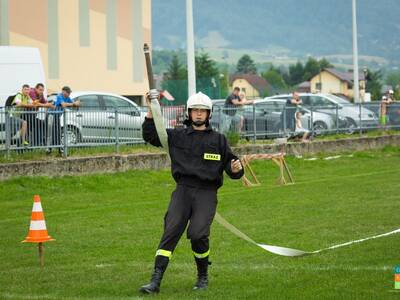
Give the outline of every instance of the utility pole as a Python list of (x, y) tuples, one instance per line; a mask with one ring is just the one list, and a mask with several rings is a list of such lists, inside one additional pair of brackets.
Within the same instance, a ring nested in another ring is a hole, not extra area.
[(352, 0), (352, 13), (353, 35), (353, 82), (354, 102), (356, 103), (360, 102), (359, 91), (359, 78), (358, 59), (358, 55), (357, 34), (357, 29), (356, 8), (356, 0)]
[(187, 42), (187, 56), (188, 78), (188, 97), (196, 93), (196, 84), (195, 61), (194, 39), (193, 20), (193, 15), (192, 0), (186, 0), (186, 20)]

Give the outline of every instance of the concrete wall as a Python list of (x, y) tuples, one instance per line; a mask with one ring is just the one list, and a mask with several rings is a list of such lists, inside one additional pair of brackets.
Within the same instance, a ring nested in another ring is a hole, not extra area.
[[(169, 167), (169, 162), (165, 153), (148, 153), (144, 154), (114, 155), (61, 159), (46, 161), (35, 161), (5, 164), (0, 164), (0, 180), (6, 179), (19, 176), (55, 176), (121, 172), (136, 169), (161, 169)], [(358, 151), (380, 149), (389, 145), (400, 147), (400, 135), (390, 135), (392, 136), (368, 137), (330, 141), (318, 141), (310, 143), (289, 143), (285, 145), (249, 145), (233, 148), (233, 151), (238, 155), (262, 153), (275, 153), (283, 150), (289, 155), (295, 155), (314, 154), (323, 152), (328, 153), (340, 153), (346, 151)]]

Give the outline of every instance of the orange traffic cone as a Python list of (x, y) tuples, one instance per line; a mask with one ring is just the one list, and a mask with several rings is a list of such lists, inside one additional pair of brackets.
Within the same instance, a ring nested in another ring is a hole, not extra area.
[(43, 267), (44, 262), (43, 251), (44, 251), (43, 246), (43, 242), (54, 241), (48, 234), (44, 217), (43, 210), (41, 204), (39, 195), (34, 195), (34, 201), (32, 211), (30, 226), (28, 235), (23, 242), (34, 243), (38, 243), (39, 255), (40, 263)]

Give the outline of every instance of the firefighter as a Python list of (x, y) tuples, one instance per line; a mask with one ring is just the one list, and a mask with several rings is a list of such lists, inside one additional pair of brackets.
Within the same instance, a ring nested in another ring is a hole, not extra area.
[[(187, 237), (191, 242), (191, 246), (197, 267), (197, 281), (194, 286), (194, 290), (206, 289), (208, 285), (209, 247), (209, 241), (210, 227), (216, 212), (217, 200), (217, 191), (223, 184), (223, 170), (233, 179), (240, 179), (244, 173), (242, 165), (238, 157), (233, 154), (224, 135), (213, 131), (209, 123), (212, 113), (212, 102), (208, 96), (200, 92), (189, 97), (187, 102), (185, 128), (167, 129), (168, 143), (172, 175), (177, 185), (172, 194), (168, 209), (164, 219), (164, 232), (156, 252), (154, 268), (150, 283), (141, 287), (139, 291), (148, 295), (160, 292), (160, 284), (172, 254), (189, 221), (190, 221), (187, 231)], [(155, 146), (162, 147), (150, 109), (142, 126), (143, 137), (145, 141)], [(159, 95), (151, 95), (155, 98)]]

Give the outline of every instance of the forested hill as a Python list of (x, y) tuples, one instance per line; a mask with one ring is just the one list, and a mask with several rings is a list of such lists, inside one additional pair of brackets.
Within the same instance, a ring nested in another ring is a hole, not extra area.
[[(352, 0), (251, 0), (247, 1), (237, 0), (193, 0), (194, 24), (196, 39), (196, 48), (241, 49), (248, 49), (267, 52), (278, 55), (283, 54), (292, 57), (335, 55), (342, 55), (351, 54), (352, 48)], [(400, 60), (400, 0), (358, 0), (359, 55), (383, 57), (390, 64), (397, 64)], [(152, 0), (152, 31), (153, 45), (158, 48), (169, 49), (177, 49), (185, 47), (186, 34), (185, 29), (185, 0)]]

